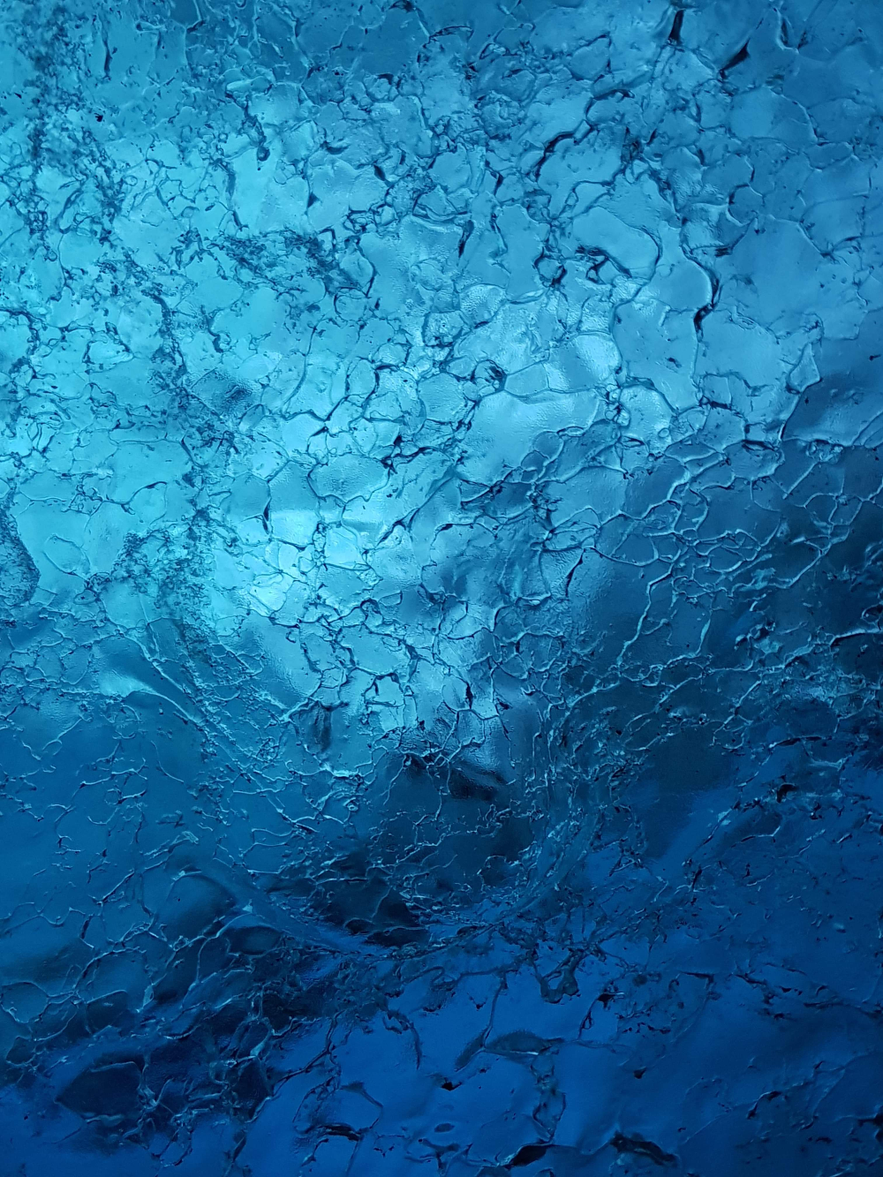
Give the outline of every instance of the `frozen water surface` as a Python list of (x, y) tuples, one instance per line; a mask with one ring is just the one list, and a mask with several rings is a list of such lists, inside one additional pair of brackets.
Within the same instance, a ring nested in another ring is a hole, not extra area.
[(880, 981), (883, 688), (883, 10), (877, 0), (372, 0), (11, 0), (0, 17), (0, 1154), (1, 1177), (421, 1177), (829, 1176), (883, 1173), (883, 1008)]

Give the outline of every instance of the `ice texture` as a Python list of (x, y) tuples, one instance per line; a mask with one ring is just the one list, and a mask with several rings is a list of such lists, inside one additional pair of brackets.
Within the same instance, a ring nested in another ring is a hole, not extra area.
[(883, 743), (883, 5), (865, 0), (7, 0), (0, 18), (0, 1169), (1, 1177), (506, 1177), (640, 1177), (828, 1177), (883, 1173)]

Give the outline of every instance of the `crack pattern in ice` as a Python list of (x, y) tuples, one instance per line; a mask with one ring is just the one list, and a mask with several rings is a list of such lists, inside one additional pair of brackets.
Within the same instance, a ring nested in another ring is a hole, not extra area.
[(409, 1177), (594, 1177), (669, 1172), (700, 1177), (873, 1174), (883, 1165), (883, 1021), (879, 937), (883, 794), (883, 400), (883, 10), (875, 0), (277, 0), (10, 0), (0, 19), (0, 742), (0, 1170), (14, 1176)]

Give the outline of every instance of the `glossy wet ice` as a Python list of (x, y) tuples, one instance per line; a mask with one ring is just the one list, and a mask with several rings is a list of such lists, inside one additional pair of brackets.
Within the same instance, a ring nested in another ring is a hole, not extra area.
[(880, 546), (879, 16), (873, 4), (660, 3), (239, 3), (211, 0), (88, 6), (15, 5), (2, 17), (10, 80), (0, 96), (0, 648), (3, 694), (0, 890), (0, 1111), (9, 1172), (90, 1174), (397, 1175), (692, 1173), (825, 1174), (880, 1164), (877, 938)]

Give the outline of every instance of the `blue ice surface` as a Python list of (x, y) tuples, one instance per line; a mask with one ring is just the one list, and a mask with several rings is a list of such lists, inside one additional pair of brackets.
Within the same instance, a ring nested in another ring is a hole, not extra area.
[(8, 0), (0, 31), (0, 1177), (505, 1177), (641, 1177), (828, 1177), (883, 1173), (883, 1012), (881, 986), (883, 491), (883, 5), (867, 0)]

